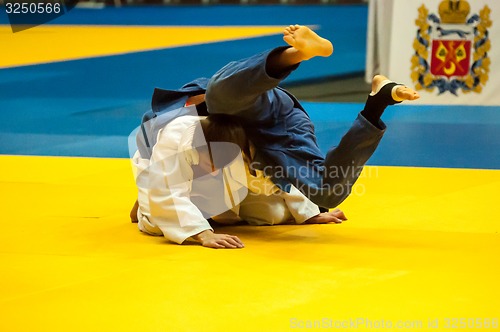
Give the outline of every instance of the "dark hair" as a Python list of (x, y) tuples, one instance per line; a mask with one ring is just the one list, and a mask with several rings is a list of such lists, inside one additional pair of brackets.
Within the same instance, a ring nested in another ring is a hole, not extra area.
[(230, 149), (226, 149), (223, 151), (211, 151), (209, 146), (209, 151), (215, 163), (219, 164), (218, 167), (223, 167), (235, 159), (237, 155), (241, 150), (245, 159), (249, 161), (251, 157), (250, 153), (249, 142), (242, 123), (239, 117), (223, 114), (210, 114), (204, 119), (200, 121), (206, 143), (217, 142), (225, 142), (232, 143), (238, 146), (240, 151)]

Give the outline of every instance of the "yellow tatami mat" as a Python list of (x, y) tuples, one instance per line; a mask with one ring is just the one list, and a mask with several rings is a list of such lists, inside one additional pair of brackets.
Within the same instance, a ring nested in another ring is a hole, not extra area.
[(199, 26), (107, 26), (43, 25), (16, 34), (12, 34), (10, 26), (0, 25), (0, 38), (3, 48), (0, 60), (0, 68), (11, 67), (61, 61), (153, 50), (165, 48), (216, 42), (264, 36), (282, 33), (284, 27), (268, 26), (258, 26), (254, 27), (236, 26), (213, 27)]
[(125, 159), (26, 157), (1, 156), (0, 192), (2, 230), (0, 237), (0, 331), (183, 331), (410, 330), (421, 331), (478, 330), (479, 325), (497, 331), (500, 315), (500, 251), (498, 190), (500, 186), (500, 170), (478, 170), (370, 167), (366, 169), (352, 196), (341, 206), (350, 220), (341, 225), (317, 225), (260, 227), (240, 226), (224, 228), (223, 232), (238, 235), (247, 247), (240, 250), (214, 250), (195, 245), (178, 246), (161, 238), (142, 235), (127, 218), (135, 193), (129, 161)]

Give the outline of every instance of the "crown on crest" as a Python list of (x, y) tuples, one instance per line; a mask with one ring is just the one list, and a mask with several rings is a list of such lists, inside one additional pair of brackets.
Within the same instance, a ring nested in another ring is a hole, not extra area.
[(470, 11), (470, 4), (465, 0), (443, 0), (439, 6), (439, 14), (441, 18), (441, 23), (454, 23), (456, 24), (465, 23), (468, 15)]

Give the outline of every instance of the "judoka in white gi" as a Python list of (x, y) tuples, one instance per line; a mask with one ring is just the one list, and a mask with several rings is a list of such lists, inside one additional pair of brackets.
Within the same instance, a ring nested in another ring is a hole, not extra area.
[[(415, 91), (395, 83), (380, 75), (374, 78), (371, 93), (363, 110), (337, 147), (332, 148), (324, 159), (316, 143), (313, 126), (306, 112), (295, 98), (277, 85), (303, 61), (319, 56), (329, 56), (333, 51), (332, 44), (306, 27), (295, 25), (284, 29), (284, 40), (291, 46), (278, 48), (228, 65), (215, 74), (210, 80), (198, 79), (175, 91), (156, 89), (153, 96), (152, 111), (146, 113), (137, 134), (138, 150), (133, 157), (139, 191), (136, 207), (131, 214), (132, 219), (137, 219), (141, 231), (154, 235), (162, 235), (175, 242), (182, 243), (191, 236), (204, 246), (215, 248), (242, 248), (243, 244), (237, 236), (215, 233), (207, 220), (211, 218), (220, 222), (229, 222), (242, 219), (254, 225), (270, 225), (290, 222), (299, 223), (340, 223), (347, 219), (341, 210), (327, 211), (341, 203), (349, 194), (363, 166), (375, 150), (385, 131), (385, 124), (379, 119), (386, 106), (420, 97)], [(335, 172), (336, 177), (331, 170), (355, 167), (358, 172)], [(282, 172), (291, 169), (307, 169), (305, 176), (298, 172)], [(202, 105), (208, 106), (208, 112), (204, 111)]]

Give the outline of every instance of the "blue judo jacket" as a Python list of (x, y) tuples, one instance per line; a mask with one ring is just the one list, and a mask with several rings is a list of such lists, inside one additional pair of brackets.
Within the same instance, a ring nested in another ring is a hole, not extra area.
[[(314, 127), (307, 114), (298, 101), (284, 89), (277, 87), (275, 91), (268, 96), (273, 99), (270, 103), (273, 107), (259, 116), (231, 112), (231, 114), (242, 118), (247, 135), (257, 149), (252, 166), (263, 171), (270, 176), (280, 189), (288, 191), (292, 182), (288, 177), (295, 178), (300, 174), (304, 177), (309, 177), (314, 173), (317, 181), (321, 176), (323, 158), (317, 145), (314, 133)], [(208, 78), (199, 78), (176, 90), (155, 89), (152, 98), (152, 110), (144, 114), (140, 131), (137, 137), (137, 143), (142, 157), (148, 159), (151, 155), (151, 150), (155, 143), (158, 131), (175, 118), (186, 114), (182, 108), (189, 96), (192, 96), (205, 93), (209, 82)], [(204, 116), (212, 112), (210, 105), (207, 114), (200, 110), (197, 115)], [(214, 111), (214, 113), (227, 113)], [(211, 95), (207, 95), (208, 100)]]
[[(205, 98), (209, 113), (221, 113), (239, 117), (244, 124), (247, 135), (256, 148), (256, 153), (251, 167), (264, 171), (280, 189), (289, 192), (292, 184), (319, 206), (331, 208), (341, 203), (350, 193), (351, 189), (365, 163), (375, 150), (383, 134), (360, 115), (340, 142), (338, 147), (331, 148), (325, 158), (318, 147), (313, 124), (303, 107), (293, 95), (277, 85), (299, 65), (290, 68), (278, 77), (269, 76), (266, 67), (266, 60), (271, 52), (278, 52), (284, 48), (278, 48), (241, 60), (231, 62), (217, 72), (211, 79), (199, 78), (176, 90), (155, 89), (152, 100), (152, 110), (144, 115), (140, 131), (137, 137), (138, 148), (143, 158), (149, 158), (159, 130), (176, 117), (185, 115), (182, 107), (189, 96), (206, 93)], [(330, 175), (328, 171), (340, 168), (357, 170), (350, 173)]]

